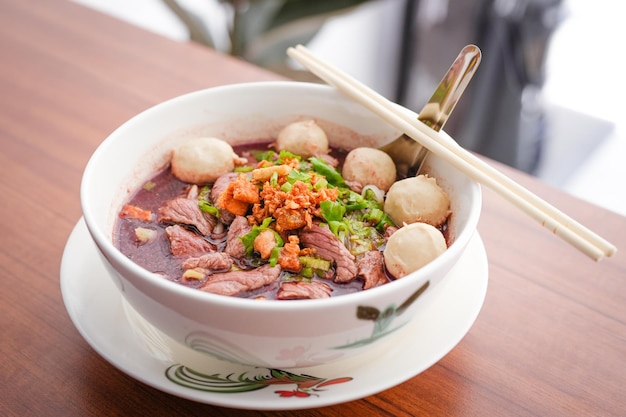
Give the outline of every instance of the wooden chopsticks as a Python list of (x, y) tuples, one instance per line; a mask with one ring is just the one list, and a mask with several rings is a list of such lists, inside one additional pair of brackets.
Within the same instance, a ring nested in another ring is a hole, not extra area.
[(437, 132), (421, 122), (406, 109), (390, 101), (342, 71), (318, 58), (302, 45), (287, 49), (288, 55), (327, 83), (362, 105), (383, 119), (474, 180), (491, 189), (533, 218), (553, 233), (596, 261), (612, 256), (616, 251), (615, 246), (576, 221), (491, 166), (464, 149), (441, 132)]

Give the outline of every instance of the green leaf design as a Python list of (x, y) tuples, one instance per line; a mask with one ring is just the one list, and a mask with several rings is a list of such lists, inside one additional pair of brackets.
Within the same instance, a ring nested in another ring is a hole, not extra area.
[(189, 388), (202, 391), (218, 393), (238, 393), (258, 390), (267, 387), (267, 377), (257, 377), (251, 378), (247, 377), (245, 373), (235, 376), (231, 374), (224, 377), (218, 374), (214, 374), (210, 375), (201, 373), (180, 364), (175, 364), (166, 369), (165, 375), (168, 379), (178, 385)]
[[(281, 385), (294, 384), (297, 388), (292, 392), (307, 393), (312, 390), (318, 391), (322, 387), (351, 381), (353, 377), (343, 377), (330, 380), (305, 374), (296, 374), (281, 369), (267, 368), (268, 373), (250, 377), (246, 371), (238, 374), (231, 373), (224, 376), (220, 374), (205, 374), (180, 364), (173, 364), (166, 369), (165, 376), (174, 383), (180, 386), (206, 392), (219, 393), (242, 393), (259, 390), (272, 385)], [(282, 391), (276, 391), (280, 396)], [(300, 397), (310, 396), (305, 394)]]

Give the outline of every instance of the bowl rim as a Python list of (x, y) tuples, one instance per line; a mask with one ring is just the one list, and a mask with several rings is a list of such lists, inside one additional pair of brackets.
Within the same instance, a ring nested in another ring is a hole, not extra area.
[(84, 169), (80, 186), (80, 200), (83, 217), (89, 232), (99, 250), (108, 261), (110, 257), (145, 283), (194, 301), (210, 303), (220, 306), (248, 310), (304, 312), (319, 309), (364, 303), (373, 303), (376, 298), (383, 298), (416, 280), (421, 281), (433, 271), (439, 268), (465, 248), (476, 231), (482, 205), (481, 185), (469, 178), (471, 199), (475, 202), (468, 214), (467, 224), (470, 230), (457, 236), (448, 249), (434, 260), (413, 273), (384, 285), (366, 290), (325, 299), (281, 300), (268, 300), (261, 302), (251, 299), (214, 294), (187, 287), (162, 277), (143, 268), (122, 254), (98, 224), (91, 212), (91, 204), (88, 198), (90, 191), (90, 179), (96, 175), (95, 168), (98, 161), (108, 148), (131, 126), (156, 113), (185, 101), (193, 100), (199, 96), (210, 95), (218, 92), (243, 90), (257, 88), (269, 90), (282, 89), (292, 89), (315, 92), (359, 105), (332, 87), (324, 84), (290, 81), (258, 81), (223, 85), (194, 91), (174, 97), (147, 108), (124, 122), (108, 135), (99, 145), (89, 159)]

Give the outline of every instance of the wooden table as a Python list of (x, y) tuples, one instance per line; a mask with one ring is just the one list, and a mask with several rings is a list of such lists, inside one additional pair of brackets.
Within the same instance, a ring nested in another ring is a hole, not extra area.
[[(82, 339), (66, 313), (59, 286), (60, 259), (68, 236), (81, 215), (79, 195), (81, 172), (93, 150), (112, 130), (134, 114), (165, 99), (197, 89), (228, 83), (277, 79), (276, 75), (197, 46), (167, 40), (67, 1), (0, 1), (0, 267), (3, 283), (0, 319), (2, 326), (0, 415), (22, 416), (149, 415), (223, 416), (292, 415), (296, 412), (241, 411), (192, 402), (158, 391), (122, 373), (103, 359)], [(526, 415), (549, 416), (617, 416), (626, 414), (626, 218), (565, 194), (519, 172), (501, 166), (508, 174), (615, 244), (620, 251), (614, 257), (597, 264), (584, 257), (486, 189), (479, 230), (488, 252), (490, 277), (486, 300), (477, 321), (460, 344), (435, 365), (405, 383), (378, 394), (348, 403), (299, 412), (298, 415), (481, 416)]]

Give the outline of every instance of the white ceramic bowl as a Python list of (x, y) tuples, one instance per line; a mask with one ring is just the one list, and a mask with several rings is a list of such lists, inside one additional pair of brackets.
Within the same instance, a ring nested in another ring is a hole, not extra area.
[[(449, 225), (453, 242), (446, 252), (420, 270), (388, 284), (361, 292), (321, 300), (259, 301), (210, 294), (182, 286), (151, 273), (129, 260), (112, 244), (112, 232), (117, 213), (131, 192), (167, 163), (170, 148), (183, 140), (201, 135), (216, 136), (234, 143), (274, 138), (284, 124), (304, 118), (315, 118), (326, 131), (332, 144), (344, 147), (377, 146), (398, 137), (398, 132), (359, 105), (327, 86), (293, 82), (263, 82), (231, 85), (194, 92), (164, 102), (137, 115), (115, 130), (97, 149), (86, 166), (81, 185), (81, 204), (86, 225), (119, 289), (130, 306), (151, 324), (176, 342), (217, 357), (244, 364), (280, 368), (322, 364), (362, 353), (386, 341), (388, 337), (417, 315), (428, 300), (429, 294), (459, 259), (475, 231), (481, 207), (481, 193), (478, 185), (433, 155), (429, 157), (426, 169), (450, 195), (452, 215)], [(370, 307), (367, 311), (380, 312), (379, 319), (359, 317), (360, 307)], [(426, 291), (407, 305), (406, 301), (428, 282)]]

